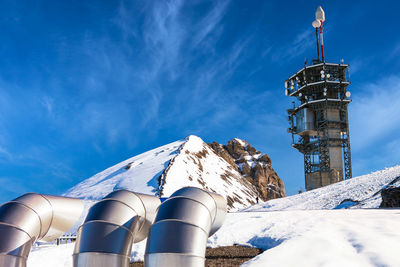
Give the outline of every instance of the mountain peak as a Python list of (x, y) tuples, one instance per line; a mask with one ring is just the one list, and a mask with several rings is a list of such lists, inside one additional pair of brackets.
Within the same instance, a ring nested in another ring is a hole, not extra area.
[(238, 138), (235, 138), (231, 140), (231, 141), (239, 143), (241, 146), (245, 147), (247, 143), (247, 142), (243, 140)]
[[(205, 143), (199, 136), (190, 135), (184, 139), (168, 144), (141, 154), (121, 162), (97, 174), (73, 187), (64, 194), (68, 196), (94, 200), (98, 200), (114, 190), (125, 189), (137, 192), (156, 195), (163, 197), (168, 197), (177, 190), (185, 186), (194, 186), (218, 193), (227, 198), (229, 209), (235, 210), (247, 207), (255, 203), (258, 196), (262, 199), (281, 197), (284, 189), (283, 183), (274, 195), (259, 187), (258, 183), (266, 170), (259, 160), (261, 154), (244, 141), (239, 139), (234, 139), (228, 142), (226, 151), (234, 151), (238, 155), (229, 158), (225, 155), (221, 155), (213, 146)], [(249, 170), (254, 171), (253, 177), (244, 171), (246, 163), (251, 165)], [(220, 151), (225, 150), (224, 146), (218, 145)], [(241, 162), (243, 158), (247, 163)]]
[(194, 152), (202, 150), (205, 143), (201, 138), (195, 135), (190, 135), (186, 137), (185, 140), (186, 141), (184, 145), (186, 149), (186, 150), (190, 150), (190, 151)]

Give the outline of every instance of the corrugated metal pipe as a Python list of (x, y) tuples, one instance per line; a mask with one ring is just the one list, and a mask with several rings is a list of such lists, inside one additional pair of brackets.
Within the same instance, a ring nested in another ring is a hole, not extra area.
[(150, 227), (153, 222), (157, 209), (160, 204), (159, 198), (153, 196), (131, 192), (126, 190), (119, 190), (111, 193), (91, 207), (83, 224), (78, 231), (73, 257), (73, 266), (78, 267), (128, 267), (132, 248), (132, 243), (144, 240), (147, 236)]
[(51, 241), (65, 233), (68, 229), (72, 227), (79, 218), (83, 210), (83, 201), (78, 199), (32, 193), (28, 193), (11, 201), (7, 202), (0, 207), (0, 267), (22, 267), (26, 266), (26, 261), (32, 246), (36, 240)]
[(226, 200), (221, 196), (198, 188), (190, 187), (185, 187), (175, 192), (171, 197), (160, 205), (155, 221), (150, 230), (145, 253), (145, 267), (175, 266), (196, 267), (205, 266), (205, 252), (208, 237), (214, 234), (223, 224), (226, 214)]

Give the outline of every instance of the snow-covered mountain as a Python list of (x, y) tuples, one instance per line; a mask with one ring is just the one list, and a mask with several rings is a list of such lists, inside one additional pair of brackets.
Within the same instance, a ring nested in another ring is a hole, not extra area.
[(380, 191), (388, 186), (400, 187), (400, 165), (393, 167), (357, 177), (310, 191), (284, 198), (271, 200), (255, 205), (244, 210), (245, 211), (271, 211), (294, 210), (316, 210), (320, 209), (363, 208), (378, 208), (382, 200), (381, 198)]
[[(262, 266), (396, 266), (400, 266), (400, 259), (397, 254), (400, 249), (400, 216), (399, 209), (354, 209), (358, 208), (377, 208), (380, 203), (380, 190), (388, 186), (400, 186), (400, 165), (358, 177), (322, 188), (317, 189), (297, 195), (269, 201), (246, 209), (240, 212), (232, 212), (227, 215), (226, 220), (220, 230), (208, 239), (208, 246), (214, 247), (235, 245), (254, 246), (266, 251), (241, 266)], [(34, 249), (28, 259), (28, 265), (44, 267), (51, 266), (72, 266), (73, 243), (59, 246), (42, 246)], [(132, 260), (143, 262), (146, 240), (133, 245), (132, 252)], [(164, 147), (170, 151), (174, 147), (184, 149), (183, 142)], [(343, 202), (352, 205), (351, 209), (344, 209), (328, 210), (338, 207), (344, 207)], [(85, 194), (77, 189), (70, 191), (81, 196)], [(113, 170), (119, 169), (132, 161), (128, 161)], [(99, 179), (105, 175), (94, 176)], [(89, 183), (96, 183), (96, 179)]]
[[(109, 168), (78, 184), (63, 195), (87, 199), (88, 202), (98, 200), (114, 190), (125, 189), (137, 192), (167, 197), (180, 188), (186, 186), (196, 186), (222, 195), (227, 198), (229, 210), (235, 210), (247, 207), (256, 203), (256, 198), (259, 192), (257, 185), (248, 178), (242, 175), (239, 168), (227, 162), (224, 158), (217, 154), (212, 147), (204, 142), (201, 138), (192, 135), (187, 138), (152, 150), (126, 160)], [(237, 138), (235, 142), (244, 142)], [(260, 152), (256, 157), (263, 157)]]

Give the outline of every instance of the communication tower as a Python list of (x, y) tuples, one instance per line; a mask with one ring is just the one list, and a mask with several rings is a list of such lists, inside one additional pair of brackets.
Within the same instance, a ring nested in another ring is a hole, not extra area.
[(303, 68), (288, 78), (285, 82), (285, 94), (298, 100), (293, 102), (293, 107), (287, 110), (290, 127), (287, 131), (292, 134), (292, 146), (304, 155), (304, 166), (306, 190), (310, 190), (348, 179), (352, 177), (350, 142), (348, 114), (348, 105), (351, 101), (347, 87), (350, 83), (348, 69), (349, 65), (342, 63), (329, 63), (325, 62), (323, 39), (323, 23), (325, 19), (324, 10), (319, 6), (316, 13), (316, 19), (312, 24), (315, 29), (317, 45), (317, 59), (313, 60), (311, 65), (304, 64)]

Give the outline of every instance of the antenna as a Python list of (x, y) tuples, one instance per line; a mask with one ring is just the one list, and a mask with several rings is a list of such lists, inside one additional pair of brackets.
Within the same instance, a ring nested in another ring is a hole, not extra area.
[[(321, 54), (322, 62), (324, 62), (324, 52), (323, 33), (323, 23), (325, 20), (325, 15), (324, 11), (321, 6), (318, 6), (317, 10), (315, 14), (315, 21), (313, 21), (312, 25), (316, 30), (317, 51), (318, 60), (318, 62), (320, 58), (319, 51), (319, 41), (320, 39), (321, 47)], [(318, 28), (319, 30), (319, 37), (318, 34)]]
[(285, 94), (296, 101), (287, 111), (289, 118), (289, 125), (288, 132), (292, 134), (292, 146), (304, 155), (304, 169), (306, 190), (310, 190), (348, 179), (352, 178), (351, 155), (348, 112), (348, 105), (352, 102), (350, 93), (347, 89), (349, 84), (348, 65), (341, 60), (339, 64), (335, 63), (325, 63), (323, 36), (323, 23), (325, 19), (325, 13), (320, 5), (315, 12), (315, 21), (311, 22), (315, 30), (318, 58), (314, 58), (311, 65), (307, 66), (307, 62), (304, 62), (304, 67), (289, 77), (285, 82)]

